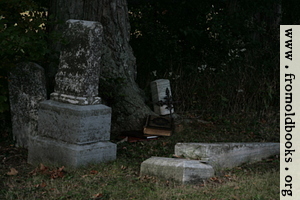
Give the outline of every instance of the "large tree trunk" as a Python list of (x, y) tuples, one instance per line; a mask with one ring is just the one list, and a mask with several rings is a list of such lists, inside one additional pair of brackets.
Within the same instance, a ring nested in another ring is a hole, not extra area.
[[(52, 0), (50, 7), (50, 15), (54, 16), (56, 20), (64, 22), (69, 19), (74, 19), (94, 21), (100, 22), (103, 26), (103, 40), (103, 55), (101, 61), (101, 74), (99, 92), (100, 96), (105, 99), (107, 104), (112, 107), (112, 131), (116, 132), (124, 130), (137, 130), (142, 128), (144, 122), (145, 116), (151, 113), (151, 110), (145, 105), (141, 91), (135, 82), (136, 68), (136, 63), (132, 49), (129, 44), (130, 34), (130, 28), (127, 4), (126, 0)], [(59, 30), (62, 26), (56, 25), (53, 30)]]

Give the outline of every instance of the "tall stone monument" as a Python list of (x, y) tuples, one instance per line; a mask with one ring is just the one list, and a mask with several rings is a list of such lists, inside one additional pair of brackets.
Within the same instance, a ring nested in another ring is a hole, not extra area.
[(76, 167), (92, 163), (96, 163), (108, 161), (116, 159), (116, 144), (110, 143), (111, 108), (101, 104), (101, 99), (98, 95), (99, 75), (100, 72), (101, 46), (102, 41), (101, 36), (103, 30), (101, 24), (98, 22), (74, 20), (67, 20), (66, 25), (65, 37), (69, 42), (62, 48), (58, 72), (55, 78), (56, 82), (55, 90), (51, 95), (51, 99), (40, 103), (38, 130), (38, 136), (33, 137), (30, 141), (29, 149), (28, 162), (32, 164), (39, 163), (49, 163)]

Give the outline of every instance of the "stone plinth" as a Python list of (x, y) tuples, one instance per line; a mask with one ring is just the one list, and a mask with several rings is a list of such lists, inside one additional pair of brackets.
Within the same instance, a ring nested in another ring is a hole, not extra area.
[(210, 177), (214, 176), (214, 170), (211, 165), (204, 164), (196, 160), (192, 160), (172, 158), (156, 157), (151, 157), (143, 162), (141, 165), (140, 175), (142, 176), (146, 175), (155, 176), (165, 179), (173, 180), (185, 184), (198, 183), (204, 179), (210, 178)]
[(40, 66), (34, 63), (19, 63), (16, 67), (9, 75), (9, 96), (11, 113), (12, 123), (12, 132), (17, 146), (22, 147), (28, 148), (28, 141), (30, 137), (38, 134), (38, 112), (39, 102), (46, 100), (46, 83), (44, 73), (44, 69)]
[(66, 142), (74, 144), (82, 144), (110, 140), (111, 112), (111, 108), (106, 106), (102, 104), (96, 105), (90, 105), (82, 106), (63, 103), (51, 100), (47, 100), (40, 103), (39, 117), (39, 135), (42, 136), (52, 138)]
[(116, 159), (116, 144), (106, 141), (102, 141), (89, 144), (84, 144), (80, 145), (76, 144), (72, 144), (58, 140), (47, 137), (35, 136), (30, 140), (31, 144), (30, 143), (29, 148), (28, 163), (35, 165), (40, 163), (61, 166), (79, 167), (89, 164), (111, 161)]
[(111, 108), (101, 104), (99, 105), (74, 105), (50, 100), (40, 102), (39, 121), (38, 125), (39, 135), (31, 138), (31, 142), (28, 151), (29, 151), (28, 162), (32, 164), (41, 162), (76, 167), (92, 163), (103, 162), (116, 159), (116, 144), (109, 142), (110, 136)]
[(280, 147), (279, 143), (179, 143), (175, 145), (175, 155), (184, 157), (190, 159), (196, 159), (211, 165), (216, 170), (238, 166), (244, 163), (249, 163), (259, 161), (264, 158), (267, 158), (274, 155), (279, 155), (280, 151)]
[[(166, 115), (170, 114), (170, 110), (167, 107), (167, 105), (158, 106), (156, 103), (160, 101), (165, 102), (166, 100), (165, 98), (167, 97), (166, 93), (167, 87), (169, 91), (169, 95), (171, 96), (171, 94), (170, 81), (167, 79), (159, 79), (157, 80), (153, 81), (152, 80), (151, 85), (152, 101), (154, 105), (154, 112), (157, 114), (162, 115)], [(174, 111), (174, 109), (172, 107), (171, 113), (175, 112)]]
[(101, 104), (101, 99), (98, 95), (98, 91), (100, 68), (99, 64), (101, 59), (101, 51), (102, 37), (101, 37), (103, 30), (102, 26), (99, 22), (76, 20), (68, 20), (66, 23), (66, 28), (64, 35), (68, 43), (62, 46), (58, 71), (55, 78), (56, 82), (54, 93), (51, 94), (51, 99), (72, 104), (85, 105)]

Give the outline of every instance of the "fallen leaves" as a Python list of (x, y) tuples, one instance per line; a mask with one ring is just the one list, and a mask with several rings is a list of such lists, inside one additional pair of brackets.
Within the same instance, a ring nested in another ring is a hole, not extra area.
[(121, 170), (126, 170), (128, 168), (126, 166), (122, 165), (121, 168)]
[(64, 166), (61, 166), (63, 167), (50, 171), (50, 175), (51, 179), (61, 178), (64, 177), (65, 171), (63, 170), (64, 168)]
[(63, 178), (66, 172), (64, 170), (65, 167), (63, 165), (62, 167), (51, 170), (46, 166), (41, 163), (40, 166), (35, 169), (28, 174), (33, 175), (41, 174), (48, 175), (49, 175), (51, 179)]
[(90, 174), (94, 174), (94, 175), (98, 174), (98, 171), (96, 170), (92, 170), (91, 169)]
[(49, 172), (49, 171), (48, 167), (45, 166), (41, 163), (39, 167), (36, 168), (28, 174), (32, 175), (43, 174), (48, 174)]
[(37, 188), (44, 188), (48, 185), (43, 181), (43, 182), (34, 186)]
[(18, 172), (15, 168), (11, 168), (9, 173), (8, 171), (7, 174), (7, 175), (12, 176), (19, 174), (18, 173)]
[(240, 198), (234, 195), (233, 195), (230, 197), (234, 200), (240, 200)]
[(99, 172), (96, 170), (90, 170), (89, 174), (82, 175), (81, 177), (84, 178), (89, 177), (89, 175), (97, 175)]
[(153, 176), (145, 175), (146, 176), (139, 177), (140, 182), (148, 182), (157, 183), (158, 179), (157, 181), (157, 177)]
[(211, 176), (210, 181), (217, 183), (223, 183), (223, 180), (217, 177), (212, 177)]
[(172, 157), (175, 158), (185, 158), (183, 156), (179, 156), (175, 154), (173, 154)]
[(236, 186), (232, 189), (237, 190), (241, 188), (238, 186)]
[(94, 195), (93, 194), (93, 198), (99, 198), (103, 197), (103, 194), (102, 193), (98, 193)]

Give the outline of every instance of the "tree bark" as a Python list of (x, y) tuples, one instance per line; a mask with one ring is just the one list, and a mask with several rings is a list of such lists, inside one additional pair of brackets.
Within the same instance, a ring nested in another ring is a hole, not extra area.
[[(135, 82), (136, 70), (136, 61), (131, 46), (129, 45), (130, 33), (130, 28), (127, 4), (126, 0), (52, 0), (49, 9), (50, 16), (53, 16), (55, 21), (59, 21), (64, 22), (69, 19), (73, 19), (93, 21), (97, 21), (101, 23), (103, 27), (103, 47), (102, 51), (103, 53), (100, 66), (101, 68), (100, 82), (104, 81), (103, 87), (100, 83), (99, 91), (100, 97), (105, 98), (100, 94), (104, 95), (103, 91), (109, 92), (112, 97), (107, 99), (107, 104), (112, 107), (112, 132), (117, 132), (125, 130), (141, 130), (146, 116), (147, 115), (153, 113), (150, 109), (144, 102), (141, 91)], [(60, 30), (63, 26), (56, 24), (52, 31)], [(117, 95), (111, 91), (117, 91)], [(122, 80), (120, 81), (112, 81), (114, 80)], [(109, 91), (104, 86), (109, 88)]]

